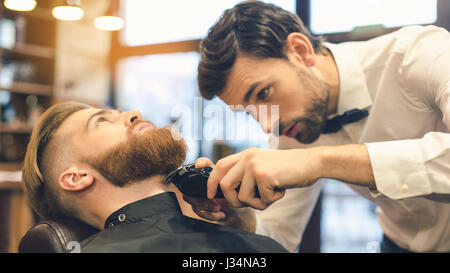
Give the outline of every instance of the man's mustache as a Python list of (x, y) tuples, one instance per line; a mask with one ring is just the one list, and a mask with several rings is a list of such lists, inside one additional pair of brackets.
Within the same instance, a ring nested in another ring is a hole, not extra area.
[(139, 120), (137, 119), (133, 121), (129, 129), (130, 131), (130, 132), (136, 128), (138, 126), (143, 123), (150, 123), (156, 130), (157, 126), (156, 128), (155, 124), (148, 120)]

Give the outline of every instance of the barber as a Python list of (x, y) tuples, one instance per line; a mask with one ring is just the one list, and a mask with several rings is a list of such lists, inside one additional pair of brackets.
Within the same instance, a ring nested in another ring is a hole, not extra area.
[[(262, 119), (256, 111), (249, 113), (261, 123), (263, 130), (279, 135), (279, 150), (249, 149), (217, 161), (208, 181), (208, 197), (213, 198), (219, 185), (233, 207), (250, 206), (259, 210), (251, 224), (256, 233), (271, 236), (291, 251), (296, 250), (321, 189), (323, 178), (333, 178), (347, 184), (363, 196), (376, 203), (379, 222), (384, 232), (381, 250), (385, 252), (419, 252), (450, 251), (450, 119), (450, 34), (444, 29), (432, 26), (411, 26), (365, 42), (325, 43), (321, 38), (311, 35), (297, 16), (273, 5), (257, 1), (241, 3), (226, 11), (209, 32), (200, 47), (201, 59), (198, 69), (198, 81), (201, 94), (206, 100), (217, 96), (228, 105), (279, 106), (279, 120)], [(185, 197), (200, 216), (213, 220), (222, 220), (226, 217), (215, 199), (200, 201)], [(197, 167), (213, 164), (207, 159), (198, 159)], [(257, 198), (255, 187), (260, 192)]]

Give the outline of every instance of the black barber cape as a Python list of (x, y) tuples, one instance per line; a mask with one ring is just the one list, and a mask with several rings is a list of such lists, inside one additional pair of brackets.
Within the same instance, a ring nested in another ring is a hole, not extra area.
[(105, 224), (105, 229), (81, 242), (81, 252), (100, 252), (104, 253), (115, 252), (124, 252), (141, 253), (146, 252), (169, 253), (180, 253), (184, 252), (197, 253), (211, 252), (216, 253), (263, 253), (288, 252), (282, 246), (270, 238), (228, 227), (214, 224), (184, 216), (179, 206), (176, 196), (173, 192), (166, 192), (134, 202), (123, 207), (109, 216)]

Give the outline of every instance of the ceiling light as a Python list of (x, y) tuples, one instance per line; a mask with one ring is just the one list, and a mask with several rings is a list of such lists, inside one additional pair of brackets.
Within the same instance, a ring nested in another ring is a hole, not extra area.
[(101, 16), (96, 18), (94, 23), (95, 23), (96, 28), (107, 31), (117, 31), (123, 28), (125, 23), (123, 19), (118, 15), (119, 9), (119, 1), (115, 0), (112, 0), (109, 5), (105, 13)]
[(79, 0), (68, 0), (64, 1), (59, 1), (60, 3), (53, 8), (52, 13), (54, 17), (61, 20), (72, 21), (80, 20), (84, 15), (84, 11), (80, 8), (81, 1)]
[(102, 30), (111, 31), (116, 31), (122, 29), (124, 25), (124, 21), (122, 18), (115, 16), (103, 16), (96, 18), (95, 25), (98, 29)]
[(11, 10), (20, 11), (30, 11), (32, 10), (36, 7), (36, 3), (37, 4), (35, 0), (5, 0), (4, 2), (4, 6), (9, 9)]

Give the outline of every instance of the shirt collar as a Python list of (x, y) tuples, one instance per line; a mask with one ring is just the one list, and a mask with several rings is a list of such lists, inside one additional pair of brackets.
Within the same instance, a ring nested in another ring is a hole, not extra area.
[(337, 66), (340, 82), (339, 95), (337, 109), (337, 115), (341, 115), (345, 112), (354, 108), (363, 109), (367, 109), (372, 105), (372, 101), (368, 89), (363, 71), (353, 52), (353, 48), (340, 44), (325, 43), (325, 47), (329, 49), (333, 56)]
[(177, 213), (182, 214), (181, 208), (178, 203), (176, 195), (172, 192), (165, 192), (136, 201), (125, 206), (111, 214), (107, 219), (105, 223), (104, 229), (114, 227), (121, 224), (128, 223), (132, 223), (140, 221), (145, 218), (150, 218), (157, 215), (161, 213), (173, 212)]

